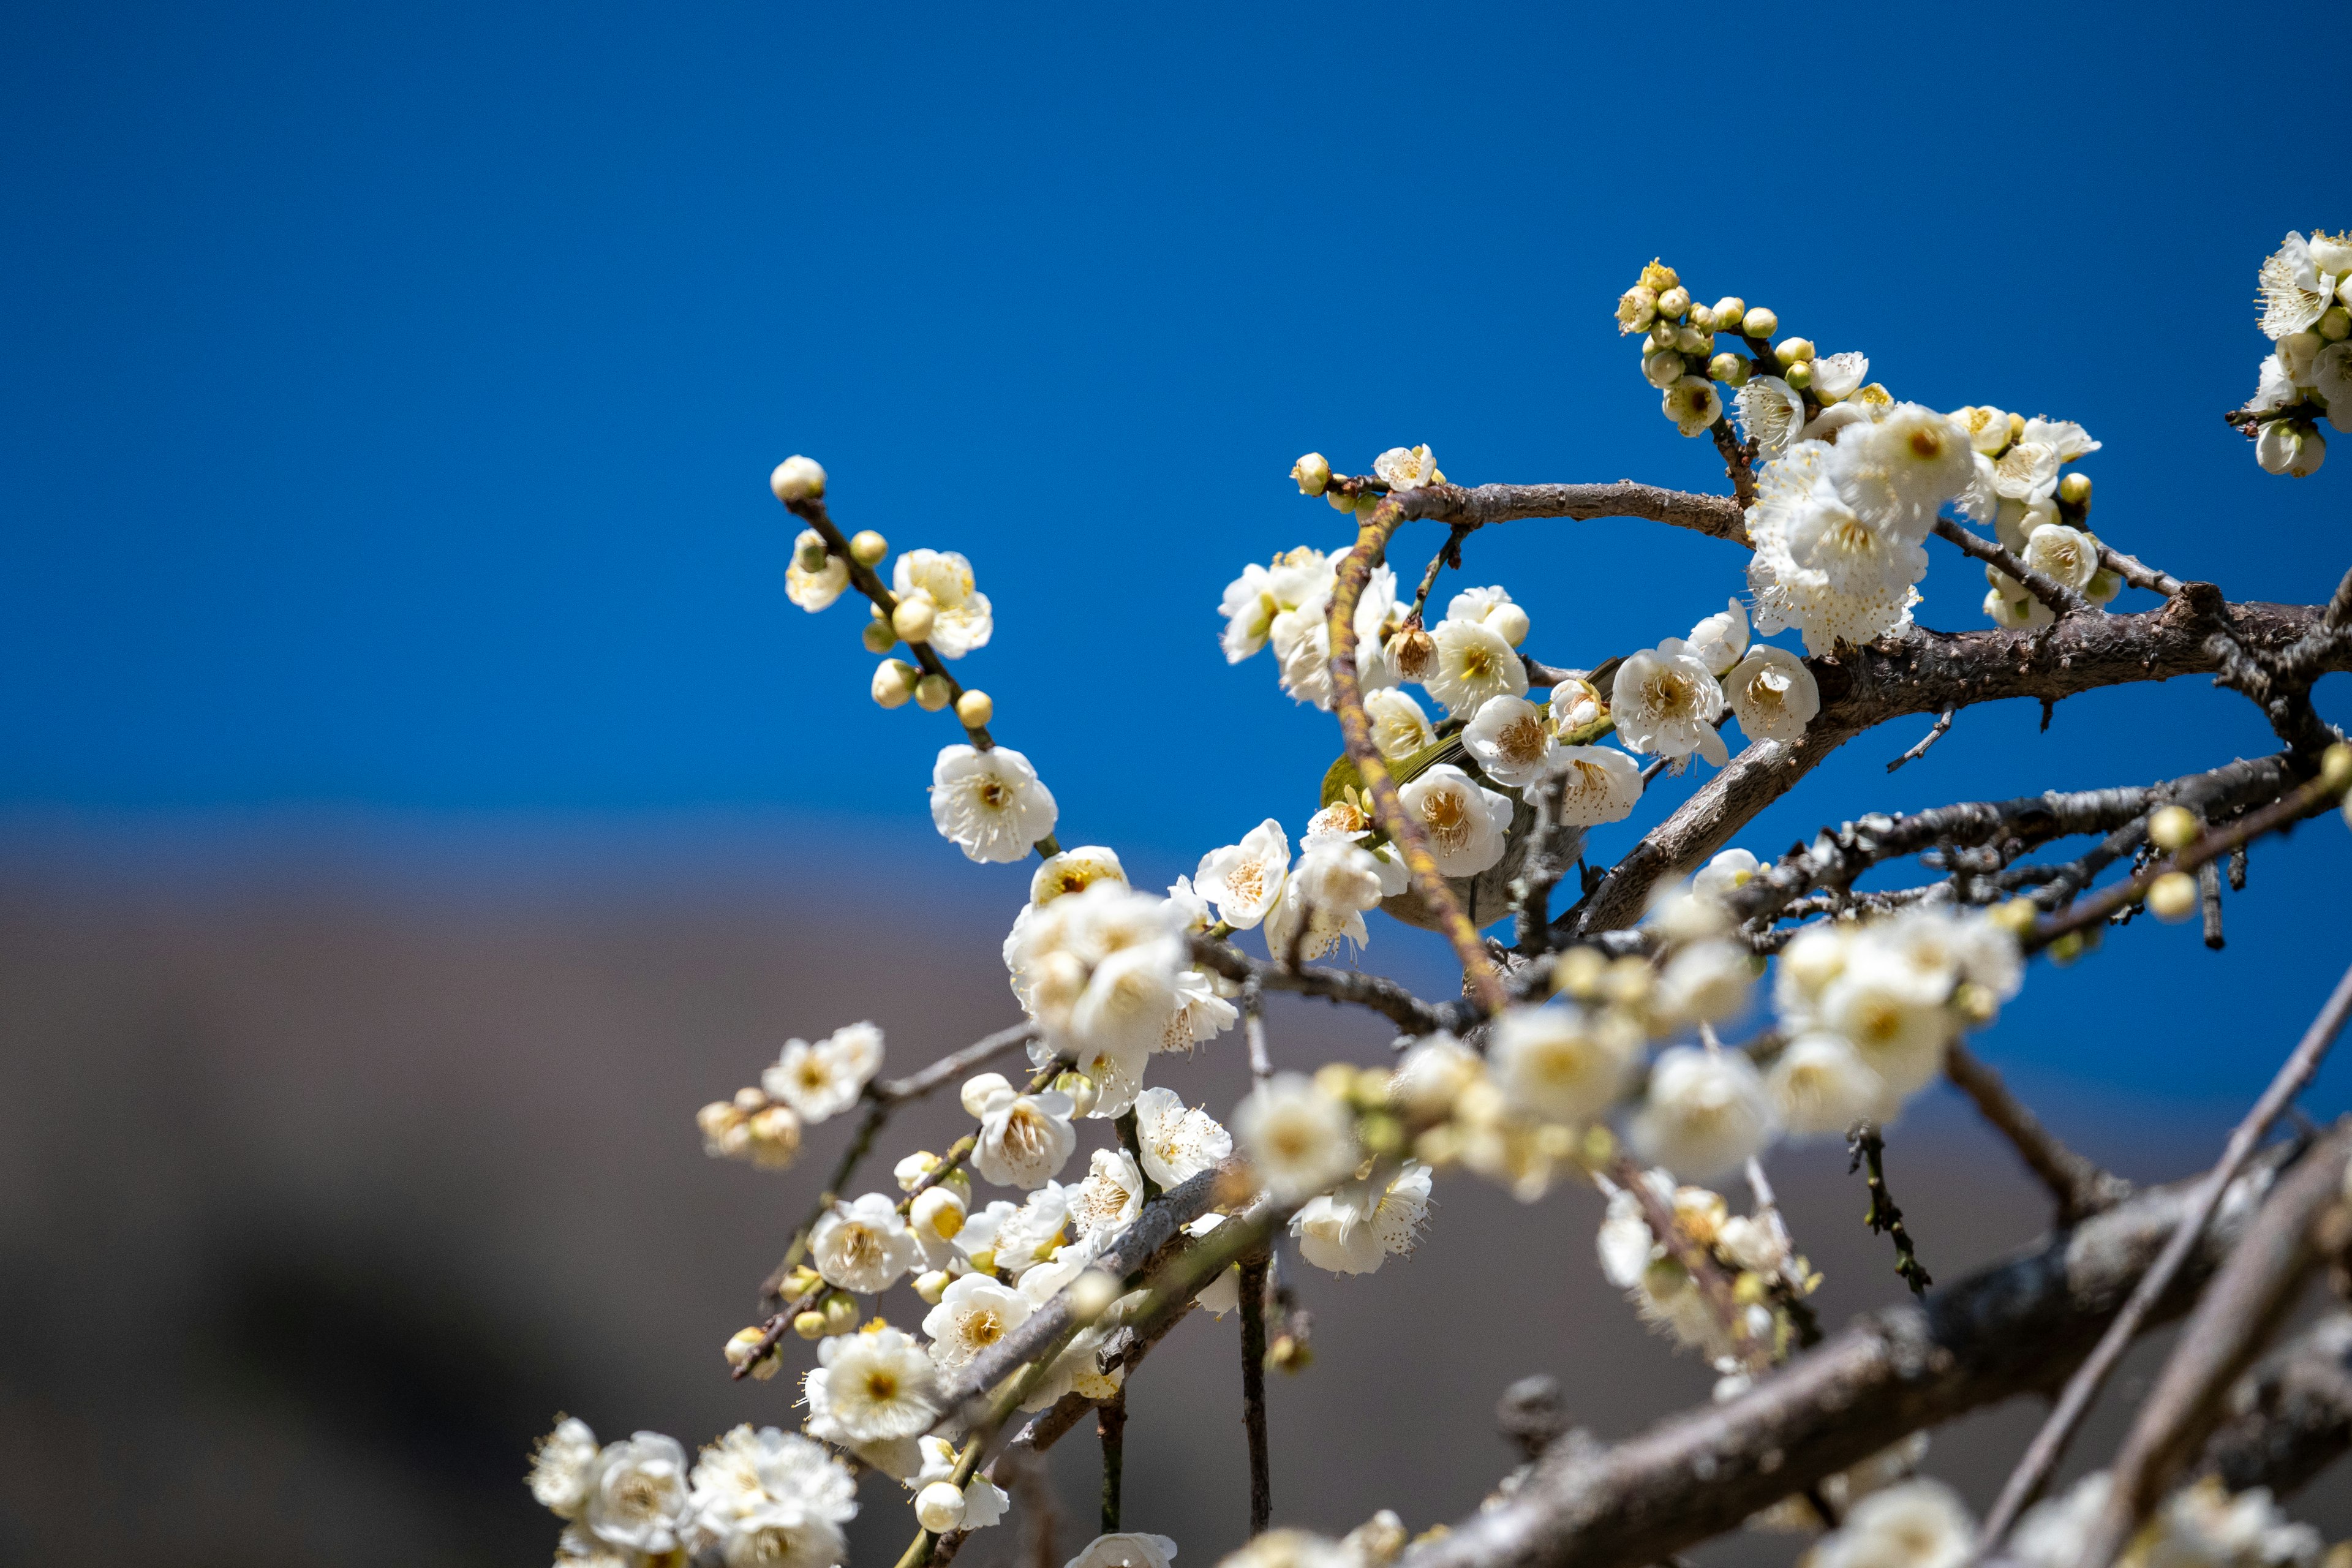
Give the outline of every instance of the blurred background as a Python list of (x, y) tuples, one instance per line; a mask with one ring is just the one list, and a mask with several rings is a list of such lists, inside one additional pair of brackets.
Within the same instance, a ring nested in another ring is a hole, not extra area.
[[(1384, 447), (1426, 441), (1459, 481), (1635, 479), (1720, 489), (1712, 448), (1675, 436), (1609, 312), (1643, 262), (1663, 255), (1705, 300), (1737, 292), (1908, 397), (2082, 420), (2104, 538), (2240, 599), (2324, 598), (2349, 560), (2342, 474), (2273, 479), (2219, 417), (2254, 386), (2253, 272), (2286, 228), (2352, 224), (2352, 186), (2273, 144), (2293, 100), (2270, 38), (2201, 7), (2044, 13), (2024, 28), (1946, 12), (1833, 22), (1706, 6), (1651, 17), (1539, 7), (824, 12), (788, 7), (16, 5), (0, 48), (0, 1562), (490, 1564), (537, 1559), (555, 1534), (519, 1479), (555, 1410), (699, 1442), (738, 1421), (793, 1423), (786, 1384), (731, 1384), (719, 1359), (846, 1129), (828, 1125), (784, 1175), (704, 1160), (690, 1119), (801, 1036), (872, 1016), (902, 1072), (1013, 1018), (997, 949), (1028, 872), (970, 865), (929, 831), (922, 792), (946, 720), (871, 705), (855, 605), (810, 619), (782, 597), (791, 534), (764, 479), (792, 451), (824, 460), (841, 522), (971, 557), (998, 630), (961, 668), (1060, 797), (1064, 842), (1108, 842), (1154, 888), (1272, 813), (1297, 834), (1337, 742), (1330, 722), (1216, 650), (1218, 592), (1244, 562), (1349, 535), (1283, 476), (1308, 447), (1359, 471)], [(1533, 1205), (1450, 1180), (1422, 1251), (1360, 1280), (1307, 1275), (1318, 1361), (1273, 1390), (1277, 1520), (1340, 1531), (1388, 1505), (1417, 1530), (1467, 1510), (1509, 1463), (1490, 1411), (1511, 1378), (1554, 1372), (1579, 1421), (1618, 1434), (1705, 1394), (1705, 1369), (1644, 1334), (1592, 1269), (1588, 1194)], [(2136, 924), (2072, 970), (2043, 967), (1981, 1048), (2079, 1145), (2144, 1178), (2206, 1162), (2345, 963), (2352, 837), (2329, 819), (2259, 848), (2217, 954), (2190, 930)], [(1927, 758), (1887, 777), (1913, 730), (1853, 742), (1742, 838), (1762, 855), (1859, 811), (2159, 779), (2274, 747), (2249, 704), (2191, 681), (2033, 705), (1971, 709)], [(1527, 603), (1542, 658), (1579, 666), (1680, 633), (1744, 586), (1735, 549), (1642, 524), (1541, 522), (1481, 532), (1465, 571)], [(1193, 1321), (1135, 1381), (1127, 1519), (1213, 1563), (1245, 1520), (1232, 1324)], [(1930, 1098), (1895, 1132), (1888, 1175), (1944, 1279), (2035, 1235), (2044, 1205), (1961, 1105)], [(1833, 1147), (1773, 1158), (1832, 1324), (1900, 1289)], [(1939, 1434), (1930, 1465), (1983, 1504), (2038, 1414), (2021, 1405)], [(1277, 1060), (1380, 1059), (1379, 1021), (1296, 1005), (1273, 1016)], [(1924, 585), (1927, 625), (1981, 626), (1979, 574), (1946, 552)], [(1382, 922), (1363, 963), (1433, 988), (1447, 984), (1432, 938)], [(1187, 1098), (1228, 1107), (1247, 1076), (1231, 1038), (1168, 1075)], [(1094, 1444), (1083, 1432), (1056, 1450), (1069, 1546), (1091, 1533)], [(869, 1489), (858, 1562), (904, 1543), (896, 1489)], [(1698, 781), (1694, 773), (1592, 843), (1605, 863)], [(2352, 1527), (2343, 1467), (2295, 1504), (2337, 1535)], [(1793, 1539), (1741, 1537), (1709, 1561), (1787, 1562)], [(2126, 1377), (2080, 1455), (2103, 1453), (2137, 1386)], [(2352, 1106), (2339, 1065), (2305, 1100), (2317, 1116)]]

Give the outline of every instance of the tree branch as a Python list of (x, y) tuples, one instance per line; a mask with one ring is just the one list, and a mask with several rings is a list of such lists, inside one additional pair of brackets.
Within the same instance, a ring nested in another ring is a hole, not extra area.
[(2264, 1484), (2283, 1497), (2308, 1481), (2352, 1447), (2352, 1313), (2337, 1311), (2312, 1325), (2241, 1382), (2228, 1402), (2232, 1414), (2209, 1439), (2199, 1463), (2199, 1473), (2217, 1476), (2232, 1492)]
[(1956, 1038), (1947, 1048), (1946, 1075), (1969, 1097), (1981, 1114), (2008, 1139), (2030, 1170), (2044, 1184), (2058, 1203), (2057, 1222), (2063, 1226), (2111, 1207), (2130, 1195), (2134, 1185), (2067, 1147), (2048, 1131), (2034, 1113), (2012, 1095), (1997, 1072)]

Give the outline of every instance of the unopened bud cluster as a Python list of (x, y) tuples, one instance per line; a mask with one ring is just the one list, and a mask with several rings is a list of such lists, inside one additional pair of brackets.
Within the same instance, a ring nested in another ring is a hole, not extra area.
[(1620, 299), (1615, 310), (1621, 334), (1641, 333), (1643, 376), (1662, 394), (1662, 412), (1685, 437), (1703, 435), (1721, 418), (1724, 405), (1717, 384), (1736, 388), (1745, 384), (1755, 369), (1749, 358), (1735, 349), (1717, 353), (1716, 333), (1732, 334), (1734, 341), (1768, 339), (1778, 324), (1769, 310), (1752, 309), (1738, 297), (1726, 297), (1711, 306), (1697, 302), (1674, 268), (1654, 259)]
[(2315, 230), (2307, 240), (2300, 232), (2289, 232), (2280, 248), (2263, 261), (2258, 272), (2259, 326), (2276, 346), (2260, 366), (2257, 391), (2232, 418), (2253, 439), (2258, 463), (2270, 473), (2301, 478), (2315, 473), (2326, 460), (2326, 442), (2319, 428), (2321, 420), (2340, 432), (2352, 427), (2352, 232), (2334, 234)]

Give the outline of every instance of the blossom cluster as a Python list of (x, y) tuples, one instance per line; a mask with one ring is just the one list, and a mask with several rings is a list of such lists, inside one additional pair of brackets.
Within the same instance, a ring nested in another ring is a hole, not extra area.
[(554, 1562), (586, 1568), (646, 1568), (676, 1561), (678, 1552), (717, 1552), (728, 1564), (761, 1564), (780, 1568), (835, 1568), (847, 1549), (841, 1527), (857, 1513), (856, 1481), (850, 1470), (817, 1442), (776, 1428), (740, 1426), (703, 1449), (690, 1468), (681, 1444), (653, 1431), (599, 1445), (588, 1425), (576, 1418), (562, 1418), (537, 1447), (528, 1482), (536, 1500), (565, 1522)]
[(883, 1032), (868, 1021), (847, 1026), (814, 1044), (796, 1037), (787, 1041), (776, 1063), (764, 1070), (759, 1086), (741, 1089), (730, 1099), (705, 1105), (697, 1116), (707, 1154), (745, 1161), (760, 1167), (780, 1169), (792, 1165), (800, 1150), (803, 1130), (849, 1109), (856, 1102), (883, 1061)]
[(2322, 418), (2341, 433), (2352, 423), (2352, 232), (2331, 235), (2315, 229), (2307, 240), (2300, 232), (2289, 232), (2280, 247), (2263, 262), (2257, 277), (2261, 330), (2276, 346), (2261, 364), (2256, 393), (2240, 410), (2262, 467), (2269, 472), (2304, 478), (2319, 470), (2327, 447), (2317, 423)]

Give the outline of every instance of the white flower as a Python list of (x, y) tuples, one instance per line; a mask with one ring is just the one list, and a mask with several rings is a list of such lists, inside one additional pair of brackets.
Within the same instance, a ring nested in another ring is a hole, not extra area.
[(1232, 1135), (1201, 1108), (1186, 1108), (1179, 1096), (1165, 1088), (1144, 1089), (1134, 1105), (1141, 1166), (1145, 1173), (1164, 1189), (1171, 1189), (1221, 1163), (1234, 1152)]
[(1817, 401), (1826, 405), (1840, 403), (1859, 389), (1867, 378), (1869, 364), (1868, 357), (1857, 352), (1849, 351), (1817, 358), (1812, 363), (1811, 390)]
[(1726, 764), (1729, 756), (1714, 723), (1724, 713), (1726, 700), (1721, 686), (1702, 658), (1678, 638), (1666, 638), (1656, 649), (1638, 652), (1624, 658), (1615, 675), (1611, 705), (1620, 736), (1633, 750), (1677, 758), (1696, 751), (1717, 767)]
[(1972, 405), (1955, 410), (1950, 416), (1968, 434), (1973, 449), (1980, 455), (1990, 457), (1998, 455), (2011, 439), (2009, 416), (2004, 411), (1990, 405)]
[(536, 1500), (563, 1520), (574, 1519), (587, 1496), (600, 1448), (590, 1427), (578, 1418), (562, 1417), (552, 1431), (536, 1446), (528, 1483)]
[(1561, 825), (1589, 826), (1620, 821), (1631, 814), (1642, 795), (1641, 764), (1614, 748), (1591, 745), (1560, 747), (1555, 753), (1552, 767), (1566, 775), (1557, 816)]
[(811, 1256), (814, 1268), (827, 1281), (844, 1289), (869, 1295), (885, 1289), (921, 1261), (921, 1248), (890, 1200), (883, 1194), (866, 1194), (853, 1202), (841, 1200), (819, 1218), (811, 1234)]
[(1758, 441), (1759, 456), (1768, 461), (1782, 455), (1794, 442), (1806, 421), (1804, 398), (1784, 380), (1769, 375), (1751, 377), (1734, 395), (1734, 411), (1744, 437)]
[(1100, 1535), (1086, 1546), (1065, 1568), (1169, 1568), (1179, 1549), (1175, 1542), (1167, 1537), (1149, 1534), (1121, 1533)]
[(1081, 1238), (1104, 1238), (1122, 1228), (1139, 1215), (1143, 1199), (1143, 1179), (1134, 1158), (1123, 1150), (1101, 1149), (1092, 1152), (1088, 1177), (1066, 1192), (1069, 1219)]
[(1435, 734), (1419, 703), (1405, 692), (1393, 687), (1366, 692), (1363, 704), (1370, 724), (1373, 744), (1384, 759), (1394, 762), (1435, 743)]
[(1751, 880), (1761, 866), (1753, 853), (1743, 848), (1734, 847), (1720, 851), (1692, 877), (1692, 892), (1702, 898), (1720, 901)]
[(1759, 1074), (1743, 1054), (1678, 1047), (1663, 1053), (1652, 1070), (1647, 1096), (1629, 1126), (1632, 1141), (1643, 1159), (1693, 1178), (1703, 1179), (1737, 1168), (1768, 1144), (1775, 1130), (1774, 1111)]
[(2303, 478), (2316, 472), (2326, 458), (2326, 442), (2315, 427), (2284, 420), (2274, 420), (2263, 426), (2256, 442), (2256, 454), (2259, 464), (2268, 472)]
[(1841, 1133), (1858, 1121), (1882, 1117), (1889, 1107), (1886, 1085), (1843, 1037), (1825, 1032), (1801, 1036), (1783, 1050), (1768, 1075), (1767, 1086), (1784, 1127), (1798, 1136)]
[(964, 1510), (963, 1494), (960, 1489), (947, 1482), (927, 1484), (918, 1494), (914, 1505), (914, 1511), (919, 1524), (926, 1531), (943, 1534), (961, 1526)]
[(968, 1272), (953, 1280), (922, 1321), (923, 1332), (930, 1337), (929, 1356), (941, 1372), (961, 1367), (995, 1344), (1027, 1319), (1034, 1308), (1026, 1296), (984, 1274)]
[(767, 1096), (785, 1102), (804, 1122), (814, 1123), (851, 1108), (880, 1065), (884, 1050), (882, 1031), (869, 1022), (862, 1022), (843, 1027), (814, 1045), (797, 1038), (787, 1041), (777, 1064), (762, 1071), (761, 1086)]
[(1377, 1187), (1371, 1181), (1350, 1182), (1331, 1194), (1314, 1198), (1293, 1217), (1291, 1230), (1307, 1262), (1336, 1274), (1373, 1273), (1389, 1256), (1405, 1256), (1413, 1248), (1429, 1205), (1433, 1177), (1428, 1167), (1409, 1161), (1394, 1176)]
[(1361, 947), (1370, 942), (1362, 913), (1378, 906), (1384, 893), (1381, 865), (1370, 853), (1354, 843), (1323, 842), (1307, 850), (1286, 882), (1281, 898), (1265, 923), (1269, 955), (1285, 961), (1295, 948), (1301, 960), (1321, 957), (1347, 938)]
[(2301, 395), (2277, 353), (2265, 356), (2259, 368), (2257, 391), (2242, 406), (2246, 412), (2271, 412), (2296, 403)]
[(780, 501), (786, 503), (814, 499), (824, 494), (827, 477), (822, 466), (814, 459), (797, 454), (786, 458), (772, 470), (771, 479), (772, 490)]
[(1994, 463), (1993, 489), (2002, 499), (2030, 502), (2046, 500), (2054, 493), (2060, 462), (2054, 447), (2042, 443), (2022, 440), (2010, 447)]
[(685, 1452), (675, 1438), (642, 1430), (627, 1440), (607, 1444), (599, 1456), (578, 1519), (599, 1542), (625, 1551), (653, 1553), (675, 1551), (689, 1521), (688, 1473)]
[(1959, 1568), (1970, 1559), (1975, 1527), (1959, 1498), (1942, 1482), (1918, 1478), (1869, 1495), (1853, 1504), (1839, 1530), (1819, 1542), (1808, 1555), (1809, 1568)]
[(1980, 526), (1994, 520), (2003, 500), (1999, 492), (1999, 471), (1994, 460), (1979, 451), (1973, 454), (1973, 470), (1969, 484), (1954, 501), (1955, 508), (1964, 517)]
[(1514, 603), (1507, 590), (1499, 584), (1470, 587), (1455, 594), (1449, 602), (1445, 620), (1482, 626), (1488, 623), (1506, 606)]
[(2077, 591), (2086, 586), (2100, 568), (2099, 546), (2086, 534), (2065, 524), (2051, 523), (2035, 530), (2027, 542), (2023, 563)]
[(1288, 841), (1278, 821), (1268, 817), (1236, 844), (1213, 851), (1202, 858), (1192, 882), (1196, 894), (1215, 905), (1221, 920), (1238, 931), (1257, 927), (1274, 907), (1282, 890), (1290, 862)]
[(1055, 799), (1024, 754), (1001, 745), (983, 752), (960, 742), (943, 748), (936, 760), (930, 791), (931, 816), (939, 832), (976, 862), (1012, 863), (1025, 858), (1034, 843), (1050, 836), (1058, 816)]
[(1170, 920), (1181, 934), (1197, 934), (1205, 932), (1213, 922), (1213, 915), (1206, 900), (1200, 896), (1189, 877), (1181, 876), (1167, 889)]
[(928, 643), (943, 658), (955, 660), (988, 643), (992, 630), (992, 608), (987, 596), (975, 591), (972, 569), (965, 557), (958, 552), (915, 549), (900, 554), (894, 563), (893, 589), (901, 602), (911, 597), (927, 600), (935, 610)]
[(1310, 1079), (1296, 1073), (1278, 1073), (1258, 1085), (1235, 1111), (1234, 1130), (1237, 1143), (1277, 1203), (1299, 1202), (1351, 1173), (1359, 1158), (1349, 1108), (1318, 1089)]
[(1662, 413), (1675, 424), (1679, 433), (1687, 438), (1704, 435), (1722, 414), (1721, 399), (1713, 383), (1706, 377), (1685, 374), (1679, 377), (1662, 391)]
[(1485, 1077), (1486, 1063), (1449, 1032), (1440, 1031), (1423, 1037), (1406, 1053), (1391, 1079), (1391, 1092), (1397, 1101), (1421, 1116), (1440, 1120), (1450, 1115), (1458, 1098)]
[(1605, 709), (1591, 681), (1583, 676), (1573, 675), (1551, 687), (1548, 700), (1548, 716), (1556, 736), (1563, 741), (1598, 722), (1604, 716)]
[(1973, 450), (1966, 432), (1943, 414), (1916, 404), (1902, 402), (1876, 420), (1845, 429), (1823, 462), (1826, 473), (1856, 515), (1877, 529), (1889, 531), (1909, 543), (1920, 543), (1930, 531), (1937, 509), (1967, 489), (1974, 478)]
[(2090, 437), (2085, 428), (2077, 422), (2054, 420), (2038, 416), (2025, 421), (2021, 440), (2046, 446), (2054, 452), (2061, 462), (2071, 462), (2102, 448), (2103, 443)]
[(1599, 1116), (1612, 1104), (1622, 1090), (1639, 1040), (1609, 1027), (1579, 1007), (1559, 1003), (1537, 1007), (1516, 1006), (1504, 1013), (1495, 1029), (1489, 1066), (1508, 1103), (1556, 1122), (1579, 1123)]
[[(1658, 1243), (1646, 1220), (1637, 1194), (1622, 1188), (1610, 1192), (1603, 1219), (1596, 1237), (1596, 1252), (1603, 1277), (1622, 1290), (1637, 1287), (1659, 1251)], [(1671, 1204), (1674, 1185), (1669, 1173), (1652, 1171), (1643, 1173), (1643, 1181), (1664, 1200)]]
[(1758, 476), (1759, 500), (1747, 513), (1747, 530), (1756, 551), (1748, 569), (1757, 630), (1766, 635), (1790, 625), (1802, 630), (1809, 652), (1827, 655), (1841, 642), (1860, 645), (1907, 624), (1916, 595), (1910, 586), (1927, 572), (1926, 550), (1895, 531), (1874, 528), (1850, 507), (1822, 467), (1831, 447), (1803, 441)]
[(1712, 674), (1719, 678), (1738, 663), (1749, 643), (1749, 628), (1747, 615), (1737, 598), (1728, 599), (1727, 609), (1700, 620), (1684, 641), (1688, 649), (1698, 657)]
[(1746, 948), (1727, 940), (1694, 942), (1681, 948), (1665, 964), (1658, 978), (1654, 1004), (1663, 1016), (1687, 1023), (1718, 1023), (1737, 1016), (1746, 1006), (1753, 978)]
[[(1045, 1028), (1045, 1038), (1032, 1048), (1032, 1060), (1041, 1066), (1056, 1054), (1067, 1054), (1110, 1092), (1114, 1078), (1139, 1087), (1150, 1054), (1162, 1045), (1178, 1002), (1175, 981), (1185, 947), (1176, 929), (1182, 911), (1168, 901), (1104, 879), (1044, 906), (1026, 909), (1006, 941), (1004, 954), (1016, 996)], [(1097, 1104), (1096, 1114), (1118, 1115)]]
[(1435, 645), (1435, 666), (1423, 683), (1431, 695), (1456, 717), (1467, 716), (1490, 698), (1499, 695), (1523, 696), (1528, 689), (1526, 668), (1518, 654), (1499, 632), (1483, 624), (1448, 619), (1431, 632)]
[(738, 1426), (704, 1448), (690, 1476), (696, 1529), (706, 1541), (718, 1542), (723, 1561), (732, 1568), (832, 1568), (845, 1559), (846, 1546), (839, 1527), (857, 1513), (855, 1478), (819, 1442), (771, 1426), (755, 1432), (748, 1424)]
[(1429, 767), (1399, 789), (1399, 798), (1407, 815), (1421, 827), (1439, 871), (1449, 877), (1473, 877), (1496, 864), (1504, 856), (1514, 805), (1508, 797), (1477, 784), (1457, 767), (1441, 763)]
[(1996, 1001), (2007, 1001), (2019, 994), (2023, 979), (2023, 961), (2015, 934), (1994, 922), (1988, 914), (1979, 913), (1957, 919), (1951, 942), (1963, 980), (1983, 986)]
[(1761, 644), (1749, 652), (1723, 679), (1726, 700), (1743, 732), (1752, 741), (1795, 742), (1802, 737), (1809, 723), (1820, 712), (1821, 700), (1817, 680), (1806, 664), (1786, 649)]
[(1126, 886), (1128, 879), (1118, 854), (1106, 846), (1084, 846), (1062, 851), (1043, 860), (1032, 879), (1031, 903), (1041, 906), (1065, 895), (1079, 892), (1099, 881), (1111, 881)]
[(1483, 703), (1462, 732), (1465, 746), (1491, 781), (1507, 787), (1524, 787), (1538, 776), (1555, 742), (1544, 711), (1522, 696), (1496, 696)]
[(1274, 621), (1282, 614), (1315, 601), (1327, 593), (1335, 570), (1323, 552), (1301, 547), (1276, 558), (1271, 569), (1252, 563), (1224, 591), (1220, 609), (1228, 623), (1221, 642), (1229, 662), (1237, 663), (1266, 646)]
[(813, 614), (829, 607), (848, 585), (851, 574), (849, 563), (841, 557), (824, 553), (821, 566), (813, 572), (801, 565), (802, 558), (825, 551), (825, 542), (822, 535), (813, 529), (804, 531), (796, 538), (793, 557), (785, 573), (787, 596), (791, 603)]
[(1176, 1001), (1156, 1050), (1161, 1052), (1185, 1052), (1231, 1028), (1239, 1017), (1238, 1007), (1222, 993), (1220, 978), (1195, 968), (1178, 970), (1174, 983)]
[(913, 1439), (929, 1429), (940, 1415), (935, 1365), (926, 1348), (904, 1331), (886, 1327), (830, 1337), (819, 1342), (820, 1366), (804, 1379), (804, 1393), (814, 1415), (821, 1404), (826, 1432), (854, 1444)]
[(2352, 428), (2352, 342), (2337, 342), (2320, 352), (2313, 363), (2313, 388), (2326, 405), (2330, 425), (2340, 432)]
[(1068, 1096), (1053, 1090), (1033, 1095), (1013, 1093), (1009, 1089), (992, 1099), (982, 1117), (971, 1163), (989, 1182), (1029, 1191), (1040, 1187), (1058, 1173), (1075, 1150), (1076, 1139), (1069, 1120), (1075, 1107)]
[(1020, 1279), (1064, 1246), (1070, 1190), (1050, 1180), (1029, 1194), (1021, 1205), (1002, 1216), (994, 1229), (993, 1245), (998, 1269)]
[(1403, 491), (1424, 487), (1443, 479), (1428, 446), (1423, 445), (1410, 448), (1401, 447), (1387, 449), (1373, 463), (1373, 472), (1393, 490)]
[(2336, 280), (2318, 271), (2303, 235), (2290, 231), (2279, 249), (2264, 260), (2258, 273), (2258, 299), (2264, 308), (2259, 326), (2273, 342), (2290, 333), (2310, 329), (2329, 306)]
[[(1280, 665), (1281, 689), (1295, 699), (1328, 710), (1332, 698), (1328, 671), (1329, 647), (1328, 604), (1334, 579), (1327, 579), (1314, 597), (1277, 616), (1269, 628), (1269, 637)], [(1357, 603), (1352, 623), (1358, 640), (1359, 684), (1367, 690), (1396, 684), (1383, 652), (1389, 622), (1396, 605), (1394, 571), (1384, 564), (1373, 568)]]
[(1916, 984), (1887, 962), (1867, 962), (1865, 953), (1852, 952), (1845, 970), (1822, 991), (1818, 1026), (1846, 1038), (1884, 1082), (1897, 1103), (1927, 1086), (1940, 1072), (1945, 1048), (1954, 1031), (1954, 1019), (1941, 1005), (1920, 1002)]

